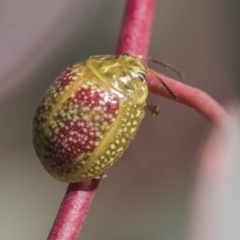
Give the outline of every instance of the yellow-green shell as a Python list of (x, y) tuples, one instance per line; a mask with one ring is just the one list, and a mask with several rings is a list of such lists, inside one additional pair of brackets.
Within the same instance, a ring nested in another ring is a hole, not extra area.
[(91, 56), (86, 61), (75, 64), (66, 69), (56, 80), (47, 92), (38, 107), (34, 116), (33, 123), (33, 141), (36, 152), (44, 168), (55, 178), (61, 181), (68, 182), (79, 182), (95, 178), (101, 178), (109, 167), (115, 163), (122, 154), (134, 137), (141, 122), (145, 114), (145, 101), (148, 94), (148, 90), (144, 77), (146, 73), (146, 66), (136, 57), (126, 55), (114, 56), (116, 55)]

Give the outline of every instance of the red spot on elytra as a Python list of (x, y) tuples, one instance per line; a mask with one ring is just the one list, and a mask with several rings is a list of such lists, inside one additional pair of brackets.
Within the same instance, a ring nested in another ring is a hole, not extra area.
[(110, 97), (109, 95), (109, 100), (110, 101), (106, 102), (106, 113), (112, 115), (114, 117), (116, 117), (118, 108), (119, 108), (119, 100), (117, 96), (115, 95), (111, 95)]
[(88, 106), (91, 110), (93, 107), (100, 106), (100, 100), (102, 100), (101, 94), (100, 93), (96, 91), (91, 89), (92, 88), (82, 88), (78, 90), (77, 90), (73, 99), (71, 100), (75, 103), (73, 104), (77, 104), (81, 106)]
[(100, 112), (101, 110), (104, 120), (109, 121), (110, 123), (111, 119), (116, 117), (118, 108), (119, 108), (119, 98), (115, 95), (108, 91), (104, 92), (105, 91), (97, 91), (89, 87), (87, 88), (82, 88), (77, 91), (76, 92), (72, 100), (73, 103), (82, 106), (88, 106), (91, 110), (95, 107), (100, 107)]
[(74, 68), (74, 65), (71, 66), (69, 66), (58, 78), (55, 83), (56, 85), (56, 89), (57, 91), (61, 91), (65, 89), (70, 83), (74, 81), (73, 77), (77, 75), (73, 72)]
[(51, 165), (51, 161), (55, 163), (56, 165), (60, 165), (70, 161), (80, 156), (84, 153), (93, 152), (99, 142), (99, 137), (96, 129), (90, 126), (82, 120), (75, 121), (71, 121), (65, 122), (63, 126), (59, 130), (53, 143), (50, 151), (50, 155), (45, 156), (48, 160)]

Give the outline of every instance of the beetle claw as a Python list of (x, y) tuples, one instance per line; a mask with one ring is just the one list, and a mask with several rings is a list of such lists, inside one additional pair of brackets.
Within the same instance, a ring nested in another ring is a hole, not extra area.
[(159, 106), (148, 104), (150, 103), (146, 103), (146, 108), (150, 111), (151, 115), (154, 115), (152, 116), (156, 115), (160, 114), (159, 113), (158, 109), (159, 111)]

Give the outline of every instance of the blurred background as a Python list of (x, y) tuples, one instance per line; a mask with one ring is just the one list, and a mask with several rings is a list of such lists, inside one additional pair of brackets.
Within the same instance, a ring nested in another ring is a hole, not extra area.
[[(0, 5), (0, 157), (0, 239), (37, 240), (46, 239), (66, 189), (68, 185), (52, 179), (43, 169), (34, 152), (31, 141), (31, 121), (35, 108), (43, 94), (56, 77), (69, 65), (82, 60), (91, 55), (104, 54), (114, 54), (124, 9), (125, 1), (99, 0), (60, 0), (56, 1), (46, 0), (39, 1), (21, 0), (1, 0)], [(209, 123), (194, 110), (154, 95), (150, 94), (148, 102), (159, 105), (160, 113), (158, 117), (153, 117), (148, 113), (145, 118), (136, 138), (116, 165), (108, 171), (108, 177), (102, 180), (81, 234), (81, 239), (130, 240), (160, 239), (169, 240), (175, 239), (182, 240), (186, 239), (189, 209), (199, 150), (210, 128)], [(239, 42), (240, 0), (194, 0), (170, 1), (158, 0), (150, 52), (150, 56), (170, 63), (178, 68), (185, 76), (184, 83), (202, 89), (223, 104), (239, 96), (240, 92), (239, 78), (240, 74), (239, 62), (240, 58)], [(155, 69), (175, 78), (173, 74), (155, 65), (150, 66)]]

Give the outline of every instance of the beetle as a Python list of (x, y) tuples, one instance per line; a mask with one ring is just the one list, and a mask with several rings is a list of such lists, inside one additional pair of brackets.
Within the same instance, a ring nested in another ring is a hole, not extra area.
[(132, 56), (128, 54), (121, 55), (107, 55), (91, 56), (86, 60), (70, 66), (60, 75), (50, 87), (41, 101), (35, 112), (32, 125), (33, 143), (36, 153), (44, 168), (55, 178), (64, 182), (81, 182), (90, 179), (104, 177), (106, 170), (116, 162), (128, 146), (134, 137), (145, 114), (146, 103), (146, 99), (148, 95), (148, 88), (146, 82), (147, 66), (143, 63), (139, 57)]

